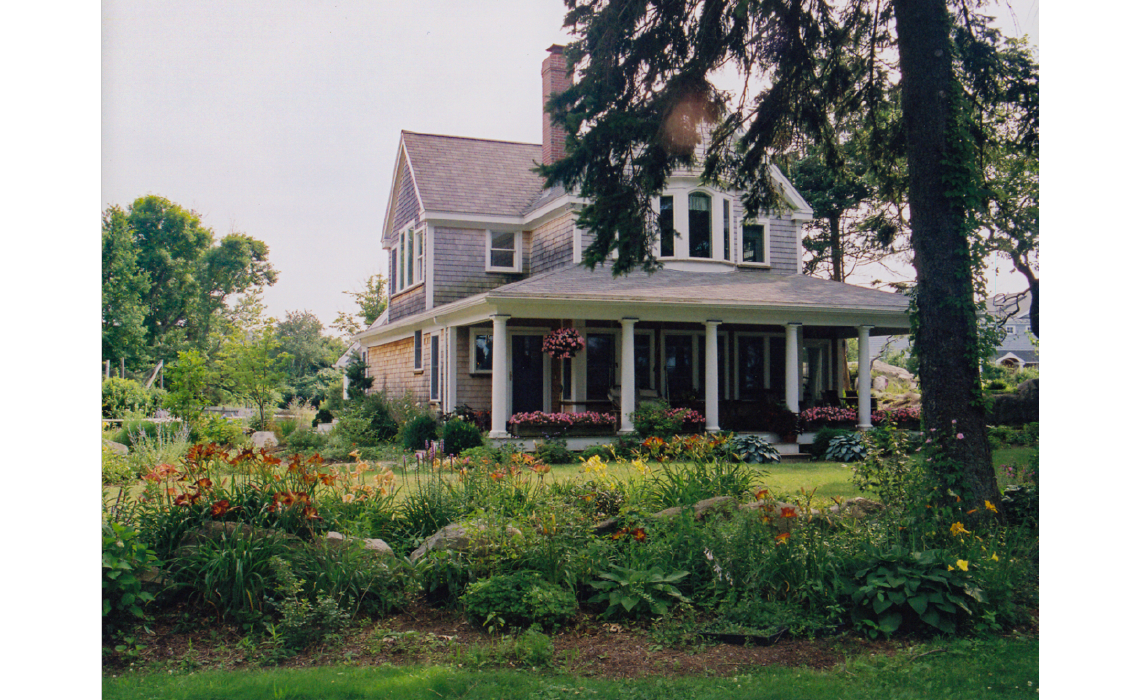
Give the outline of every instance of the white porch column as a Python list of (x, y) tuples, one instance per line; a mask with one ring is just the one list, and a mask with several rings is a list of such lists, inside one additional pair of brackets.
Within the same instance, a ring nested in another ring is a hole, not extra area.
[(705, 322), (706, 344), (705, 353), (706, 357), (705, 378), (705, 405), (706, 431), (710, 433), (720, 432), (719, 421), (719, 383), (718, 342), (717, 327), (722, 322), (718, 320), (709, 320)]
[(864, 431), (872, 429), (871, 414), (871, 380), (869, 336), (872, 325), (861, 325), (858, 330), (858, 417), (857, 428)]
[(446, 341), (445, 348), (446, 366), (444, 392), (445, 402), (444, 406), (445, 412), (454, 412), (457, 402), (458, 353), (457, 349), (458, 341), (458, 327), (451, 326), (446, 329)]
[(798, 333), (802, 323), (790, 323), (785, 326), (786, 346), (785, 351), (785, 391), (787, 407), (794, 413), (799, 413), (799, 399), (802, 382), (802, 365), (800, 361), (800, 356), (798, 338)]
[(492, 349), (492, 396), (491, 427), (489, 438), (504, 438), (509, 437), (506, 427), (507, 419), (507, 390), (509, 369), (507, 365), (507, 338), (506, 325), (509, 315), (498, 314), (491, 316), (493, 324)]
[(638, 318), (624, 318), (620, 321), (622, 325), (621, 368), (621, 415), (619, 419), (619, 433), (626, 434), (634, 432), (634, 428), (631, 417), (636, 408), (636, 394), (637, 396), (635, 365), (635, 337), (634, 328)]

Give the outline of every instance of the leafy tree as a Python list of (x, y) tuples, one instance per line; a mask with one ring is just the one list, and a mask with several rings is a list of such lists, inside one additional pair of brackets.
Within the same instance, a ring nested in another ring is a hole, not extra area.
[(124, 359), (132, 369), (138, 369), (147, 359), (145, 319), (148, 309), (143, 300), (151, 286), (147, 274), (138, 268), (137, 253), (127, 215), (120, 207), (112, 206), (103, 213), (102, 231), (102, 356), (104, 360)]
[(170, 364), (166, 371), (166, 383), (169, 389), (163, 405), (188, 424), (195, 425), (199, 423), (204, 408), (212, 403), (217, 378), (211, 363), (207, 357), (197, 350), (192, 349), (179, 352), (176, 361)]
[(236, 329), (227, 337), (220, 350), (217, 364), (222, 386), (230, 396), (251, 402), (258, 410), (258, 427), (263, 430), (267, 424), (266, 410), (276, 404), (279, 388), (288, 375), (286, 369), (290, 359), (289, 354), (281, 351), (280, 342), (273, 326), (274, 319), (269, 319), (267, 323), (248, 329)]
[(291, 311), (286, 313), (286, 317), (277, 324), (276, 331), (283, 351), (290, 355), (288, 370), (290, 377), (294, 379), (314, 374), (322, 369), (331, 367), (345, 350), (345, 343), (339, 339), (323, 335), (323, 325), (316, 315), (308, 311)]
[(157, 357), (172, 355), (179, 349), (194, 347), (202, 348), (210, 334), (212, 323), (231, 294), (259, 290), (276, 282), (276, 272), (268, 261), (268, 247), (262, 242), (240, 233), (227, 234), (216, 246), (214, 232), (202, 224), (200, 216), (160, 196), (150, 195), (135, 200), (122, 217), (117, 206), (109, 208), (103, 217), (119, 224), (124, 219), (132, 240), (138, 272), (149, 279), (150, 287), (140, 293), (141, 305), (145, 310), (143, 322), (148, 343)]
[[(581, 79), (549, 105), (554, 117), (567, 131), (567, 157), (541, 170), (548, 183), (574, 188), (586, 199), (577, 223), (596, 237), (582, 257), (590, 268), (611, 258), (613, 274), (660, 267), (651, 252), (658, 232), (650, 203), (676, 168), (696, 164), (705, 124), (714, 124), (703, 155), (703, 179), (741, 190), (748, 214), (785, 207), (771, 172), (772, 157), (808, 140), (820, 144), (824, 161), (835, 166), (843, 160), (835, 124), (857, 116), (868, 122), (872, 133), (871, 166), (904, 158), (907, 166), (906, 184), (916, 276), (912, 322), (923, 382), (923, 414), (928, 427), (965, 438), (951, 441), (937, 476), (973, 507), (999, 501), (985, 429), (973, 275), (978, 251), (969, 245), (985, 203), (981, 154), (987, 135), (980, 127), (981, 106), (1005, 103), (1015, 109), (1006, 143), (1022, 152), (1034, 150), (1037, 139), (1036, 84), (1008, 72), (1000, 59), (1001, 39), (963, 0), (930, 0), (855, 0), (835, 5), (819, 0), (568, 0), (567, 21), (578, 37), (566, 53)], [(709, 74), (731, 64), (749, 79), (739, 100), (713, 86)], [(890, 132), (888, 95), (898, 86), (901, 109), (896, 132)]]
[(362, 291), (349, 291), (343, 292), (352, 297), (357, 306), (358, 310), (351, 314), (341, 311), (331, 325), (344, 336), (350, 338), (358, 334), (369, 327), (386, 309), (388, 304), (386, 280), (381, 274), (373, 274), (366, 280)]

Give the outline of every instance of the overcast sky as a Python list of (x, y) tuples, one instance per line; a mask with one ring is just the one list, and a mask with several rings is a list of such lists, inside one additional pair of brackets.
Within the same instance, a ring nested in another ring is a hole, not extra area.
[[(288, 310), (312, 310), (327, 326), (338, 310), (355, 311), (346, 289), (360, 289), (366, 277), (384, 269), (379, 240), (401, 130), (537, 143), (541, 140), (541, 62), (549, 45), (570, 40), (561, 29), (565, 8), (561, 0), (498, 0), (486, 3), (370, 0), (241, 2), (105, 0), (102, 15), (102, 205), (126, 205), (144, 194), (158, 194), (198, 212), (219, 237), (236, 230), (267, 242), (280, 280), (264, 294), (271, 314), (280, 317)], [(1012, 4), (1021, 30), (1036, 37), (1036, 0), (1017, 0)], [(1008, 33), (1013, 33), (1010, 9), (1000, 8)]]

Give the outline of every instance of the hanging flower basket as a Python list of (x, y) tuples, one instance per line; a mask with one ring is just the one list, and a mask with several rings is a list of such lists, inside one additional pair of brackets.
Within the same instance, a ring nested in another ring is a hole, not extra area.
[(543, 338), (542, 351), (555, 359), (571, 359), (581, 350), (585, 348), (585, 341), (575, 328), (560, 328), (552, 331)]

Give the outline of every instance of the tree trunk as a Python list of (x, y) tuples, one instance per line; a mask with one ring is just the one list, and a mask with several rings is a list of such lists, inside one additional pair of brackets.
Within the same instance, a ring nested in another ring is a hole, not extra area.
[(948, 135), (951, 124), (954, 91), (946, 0), (899, 0), (895, 3), (902, 86), (902, 106), (907, 145), (909, 201), (917, 283), (916, 292), (918, 327), (915, 336), (922, 386), (922, 408), (925, 427), (946, 442), (948, 459), (935, 466), (942, 485), (954, 489), (968, 507), (983, 513), (983, 501), (1000, 502), (985, 425), (977, 351), (977, 333), (964, 207), (949, 196)]
[(832, 265), (833, 269), (832, 274), (832, 281), (844, 282), (845, 278), (845, 271), (843, 263), (843, 252), (840, 225), (840, 213), (833, 213), (828, 216)]

